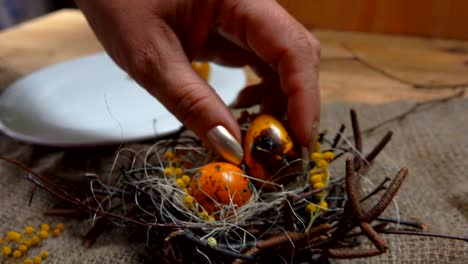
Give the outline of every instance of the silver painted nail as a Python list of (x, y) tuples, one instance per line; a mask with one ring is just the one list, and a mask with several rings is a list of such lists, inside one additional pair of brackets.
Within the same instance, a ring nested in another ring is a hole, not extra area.
[(242, 147), (238, 141), (229, 133), (227, 129), (220, 125), (215, 127), (208, 131), (207, 135), (207, 139), (216, 152), (224, 158), (225, 160), (237, 165), (241, 164), (243, 157), (243, 151)]

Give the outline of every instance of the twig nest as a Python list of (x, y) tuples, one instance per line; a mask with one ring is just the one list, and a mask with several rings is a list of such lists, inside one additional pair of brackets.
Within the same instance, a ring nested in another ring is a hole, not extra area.
[(204, 209), (210, 215), (219, 210), (220, 210), (223, 205), (231, 207), (231, 206), (238, 207), (245, 205), (249, 201), (252, 194), (249, 183), (249, 179), (244, 176), (244, 171), (237, 166), (226, 162), (213, 162), (204, 166), (196, 172), (192, 178), (189, 190), (191, 194), (195, 199)]
[(254, 182), (257, 187), (261, 187), (267, 190), (275, 190), (274, 186), (264, 182), (276, 182), (282, 184), (287, 184), (292, 180), (284, 176), (294, 168), (289, 163), (299, 157), (298, 144), (295, 143), (284, 125), (277, 119), (272, 116), (263, 114), (256, 117), (252, 122), (245, 136), (243, 144), (244, 152), (244, 160), (247, 167), (249, 175), (262, 180)]

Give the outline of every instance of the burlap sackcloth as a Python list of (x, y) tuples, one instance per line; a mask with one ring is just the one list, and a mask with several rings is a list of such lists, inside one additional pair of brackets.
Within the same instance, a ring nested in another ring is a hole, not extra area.
[[(416, 108), (400, 118), (393, 118), (413, 108), (415, 104), (407, 102), (394, 103), (385, 105), (362, 105), (342, 103), (331, 103), (323, 106), (321, 127), (334, 134), (342, 122), (348, 125), (347, 135), (350, 135), (349, 112), (350, 107), (357, 109), (360, 119), (361, 127), (364, 132), (364, 149), (369, 151), (388, 130), (394, 131), (394, 137), (383, 153), (378, 157), (376, 165), (362, 186), (370, 188), (369, 182), (377, 183), (385, 176), (394, 176), (400, 166), (408, 166), (410, 173), (396, 199), (396, 203), (392, 204), (384, 215), (388, 217), (421, 221), (427, 224), (430, 231), (463, 236), (468, 236), (468, 100), (454, 99), (443, 102), (430, 103)], [(35, 192), (32, 202), (32, 206), (28, 206), (32, 184), (23, 179), (24, 172), (0, 161), (0, 234), (4, 234), (11, 229), (21, 229), (26, 225), (37, 225), (43, 222), (63, 222), (67, 225), (64, 234), (57, 238), (48, 240), (42, 248), (50, 251), (49, 263), (142, 263), (144, 254), (144, 243), (131, 241), (126, 230), (122, 227), (113, 225), (104, 232), (91, 249), (85, 249), (82, 245), (82, 238), (90, 226), (91, 221), (81, 221), (58, 218), (44, 217), (41, 213), (57, 204), (57, 199), (42, 191)], [(67, 150), (61, 150), (31, 146), (0, 135), (0, 155), (12, 157), (24, 161), (38, 172), (53, 177), (61, 177), (72, 186), (79, 186), (85, 172), (105, 173), (111, 165), (115, 147)], [(460, 241), (436, 238), (390, 235), (384, 235), (391, 249), (387, 254), (373, 258), (353, 260), (352, 263), (468, 263), (468, 243)], [(337, 174), (344, 166), (344, 160), (339, 164), (335, 164)], [(143, 147), (144, 144), (132, 144), (133, 148)], [(368, 129), (377, 125), (377, 129)]]

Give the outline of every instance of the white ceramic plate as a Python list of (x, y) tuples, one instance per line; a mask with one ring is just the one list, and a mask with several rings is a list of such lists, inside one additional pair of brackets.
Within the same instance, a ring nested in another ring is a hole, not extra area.
[[(15, 82), (0, 95), (0, 130), (10, 136), (26, 142), (51, 146), (75, 146), (116, 143), (147, 139), (173, 132), (181, 127), (181, 123), (123, 71), (115, 65), (111, 59), (103, 52), (95, 55), (79, 58), (45, 68), (35, 72)], [(246, 77), (243, 69), (226, 68), (211, 63), (211, 73), (208, 82), (217, 92), (226, 104), (230, 104), (245, 85)]]

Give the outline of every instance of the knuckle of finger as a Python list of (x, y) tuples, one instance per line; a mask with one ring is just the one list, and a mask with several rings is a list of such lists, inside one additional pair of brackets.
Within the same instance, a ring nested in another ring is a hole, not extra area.
[(204, 91), (204, 87), (196, 83), (187, 83), (176, 88), (181, 92), (175, 105), (174, 106), (174, 111), (182, 123), (187, 124), (191, 123), (195, 120), (200, 120), (203, 114), (206, 107), (209, 103), (210, 97), (208, 93)]
[(158, 70), (160, 67), (160, 57), (158, 53), (154, 49), (147, 47), (140, 47), (135, 48), (131, 49), (130, 53), (125, 64), (125, 70), (137, 81), (146, 87), (151, 86), (158, 79), (157, 76)]
[(315, 51), (317, 57), (320, 58), (321, 50), (321, 44), (319, 40), (314, 36), (310, 33), (309, 36), (311, 48)]
[(320, 67), (321, 47), (320, 41), (310, 32), (309, 31), (305, 31), (303, 35), (297, 40), (302, 42), (299, 44), (303, 50), (302, 54), (307, 54), (306, 57), (308, 61), (312, 66), (315, 71), (318, 71)]

